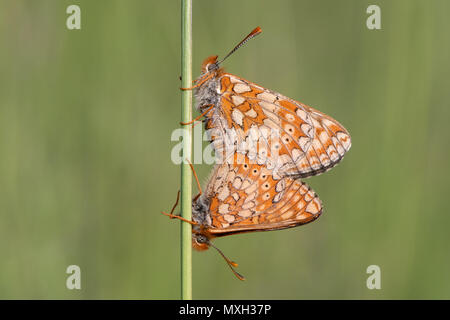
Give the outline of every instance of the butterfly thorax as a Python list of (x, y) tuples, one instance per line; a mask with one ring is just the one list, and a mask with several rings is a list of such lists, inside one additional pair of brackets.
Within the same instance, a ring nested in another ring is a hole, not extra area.
[[(206, 108), (212, 105), (219, 107), (220, 105), (220, 94), (218, 90), (219, 88), (219, 81), (218, 77), (214, 75), (209, 79), (207, 80), (196, 90), (195, 95), (197, 103), (196, 107), (199, 111), (203, 112), (205, 108)], [(201, 77), (197, 80), (200, 81)]]
[(197, 224), (193, 226), (194, 231), (195, 230), (200, 231), (200, 226), (208, 227), (211, 226), (211, 217), (209, 213), (210, 200), (203, 194), (197, 198), (192, 204), (192, 220), (197, 223)]

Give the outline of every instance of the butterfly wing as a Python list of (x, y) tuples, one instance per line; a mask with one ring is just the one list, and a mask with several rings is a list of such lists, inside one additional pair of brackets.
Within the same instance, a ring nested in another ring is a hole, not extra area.
[(278, 177), (264, 166), (250, 160), (245, 155), (235, 154), (235, 163), (221, 165), (214, 173), (209, 183), (207, 192), (210, 198), (209, 211), (211, 222), (208, 232), (214, 236), (223, 236), (237, 233), (259, 231), (275, 230), (289, 228), (308, 223), (318, 218), (322, 211), (322, 204), (317, 196), (304, 182), (288, 177)]
[(277, 169), (281, 175), (290, 175), (296, 177), (306, 177), (319, 174), (328, 170), (337, 164), (351, 147), (351, 139), (347, 130), (334, 119), (308, 106), (233, 75), (224, 73), (219, 77), (220, 108), (214, 108), (207, 116), (206, 128), (210, 133), (210, 137), (217, 154), (222, 154), (226, 157), (236, 151), (245, 154), (259, 163), (265, 163), (269, 169)]

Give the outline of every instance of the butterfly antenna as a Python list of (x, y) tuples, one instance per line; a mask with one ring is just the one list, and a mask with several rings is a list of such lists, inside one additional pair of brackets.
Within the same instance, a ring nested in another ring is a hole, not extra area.
[(220, 64), (232, 54), (250, 40), (258, 35), (262, 32), (262, 29), (258, 26), (237, 45), (220, 61), (216, 64), (218, 65)]
[(245, 278), (240, 274), (236, 271), (235, 271), (233, 267), (237, 267), (238, 265), (238, 264), (228, 259), (223, 253), (223, 252), (211, 243), (209, 243), (209, 245), (216, 249), (218, 252), (224, 259), (227, 263), (234, 275), (240, 280), (245, 280)]

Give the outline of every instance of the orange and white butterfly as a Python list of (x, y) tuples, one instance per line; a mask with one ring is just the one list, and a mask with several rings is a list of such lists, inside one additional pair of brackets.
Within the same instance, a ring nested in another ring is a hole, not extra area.
[(309, 223), (319, 217), (322, 211), (322, 204), (316, 194), (305, 183), (287, 176), (283, 177), (275, 177), (270, 170), (245, 156), (235, 152), (233, 162), (216, 165), (209, 179), (204, 193), (200, 192), (193, 200), (192, 207), (192, 222), (174, 214), (173, 213), (178, 201), (170, 213), (163, 213), (172, 218), (177, 218), (192, 224), (192, 246), (198, 250), (205, 250), (212, 246), (219, 252), (226, 261), (235, 275), (242, 280), (242, 276), (232, 268), (238, 265), (226, 258), (222, 252), (211, 243), (212, 238), (248, 232), (276, 230), (290, 228)]
[(343, 156), (351, 148), (351, 139), (347, 130), (334, 119), (313, 108), (239, 77), (225, 72), (220, 66), (223, 61), (249, 40), (262, 32), (258, 26), (234, 48), (226, 57), (219, 62), (216, 55), (205, 59), (202, 65), (202, 73), (192, 88), (182, 88), (183, 90), (196, 89), (195, 94), (197, 102), (197, 109), (202, 113), (196, 120), (204, 116), (207, 130), (217, 156), (224, 162), (238, 152), (243, 154), (281, 175), (287, 175), (298, 178), (320, 174), (330, 169), (342, 160)]

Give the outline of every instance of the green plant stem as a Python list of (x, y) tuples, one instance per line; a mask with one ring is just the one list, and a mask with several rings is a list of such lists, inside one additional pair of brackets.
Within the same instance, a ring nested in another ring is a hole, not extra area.
[[(187, 88), (192, 86), (192, 0), (182, 0), (181, 25), (181, 33), (182, 43), (181, 48), (182, 52), (181, 59), (181, 65), (182, 87)], [(184, 131), (183, 142), (183, 157), (185, 160), (181, 165), (181, 216), (186, 219), (191, 220), (192, 214), (191, 210), (192, 196), (192, 173), (188, 162), (186, 160), (191, 160), (192, 140), (192, 127), (189, 125), (183, 127)], [(185, 222), (181, 222), (181, 300), (192, 300), (192, 251), (191, 246), (192, 228), (190, 224)], [(192, 118), (192, 90), (186, 90), (182, 92), (182, 103), (181, 122), (190, 122)]]

